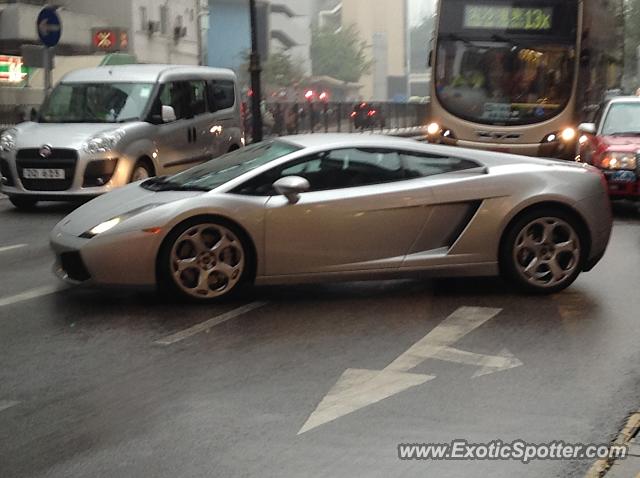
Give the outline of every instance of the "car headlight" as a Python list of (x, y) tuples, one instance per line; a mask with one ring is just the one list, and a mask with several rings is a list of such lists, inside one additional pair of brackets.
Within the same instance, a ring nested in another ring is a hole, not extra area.
[(149, 204), (126, 213), (107, 220), (99, 224), (80, 235), (81, 238), (90, 239), (106, 232), (112, 229), (119, 224), (132, 217), (162, 205), (163, 204)]
[(611, 152), (607, 152), (599, 164), (603, 169), (618, 170), (635, 170), (637, 166), (637, 161), (635, 153)]
[(83, 148), (86, 153), (91, 154), (107, 153), (113, 150), (124, 136), (124, 132), (118, 130), (113, 132), (96, 135), (85, 143)]
[(14, 150), (16, 145), (16, 140), (17, 130), (13, 128), (7, 130), (0, 133), (0, 151), (4, 151), (9, 152)]

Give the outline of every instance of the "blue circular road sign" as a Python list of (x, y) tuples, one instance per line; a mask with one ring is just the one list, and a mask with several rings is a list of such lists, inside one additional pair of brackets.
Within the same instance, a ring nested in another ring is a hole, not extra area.
[(43, 44), (48, 47), (52, 47), (58, 44), (61, 37), (62, 30), (62, 26), (60, 18), (57, 13), (55, 8), (51, 7), (45, 7), (39, 13), (36, 24), (38, 35)]

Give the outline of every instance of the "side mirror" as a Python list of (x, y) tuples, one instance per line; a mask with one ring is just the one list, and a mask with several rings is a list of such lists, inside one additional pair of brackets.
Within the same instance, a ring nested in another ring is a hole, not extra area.
[(578, 130), (582, 133), (594, 135), (596, 134), (596, 125), (593, 123), (583, 123), (578, 126)]
[(285, 196), (291, 204), (296, 204), (299, 200), (299, 194), (306, 192), (311, 188), (309, 182), (304, 178), (297, 176), (287, 176), (276, 181), (273, 185), (273, 187), (277, 193)]
[(168, 123), (176, 121), (177, 118), (175, 112), (174, 108), (171, 106), (162, 105), (161, 116), (163, 124), (164, 123)]

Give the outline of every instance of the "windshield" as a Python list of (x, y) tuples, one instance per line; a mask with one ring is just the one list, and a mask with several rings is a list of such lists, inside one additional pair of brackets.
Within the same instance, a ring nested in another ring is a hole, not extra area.
[(640, 103), (613, 103), (610, 107), (603, 124), (601, 135), (640, 135)]
[(199, 190), (208, 191), (216, 188), (248, 172), (267, 164), (272, 161), (301, 149), (300, 147), (281, 141), (267, 141), (240, 149), (178, 174), (167, 178), (155, 178), (147, 181), (142, 184), (144, 188), (152, 190)]
[(458, 117), (478, 123), (502, 125), (523, 125), (544, 121), (558, 114), (565, 108), (571, 97), (574, 74), (577, 62), (576, 41), (577, 4), (573, 1), (561, 2), (514, 2), (510, 0), (494, 0), (487, 4), (461, 0), (442, 2), (434, 79), (437, 96), (442, 106)]
[(67, 122), (72, 123), (114, 123), (140, 120), (145, 111), (153, 90), (153, 84), (149, 83), (61, 83), (54, 89), (45, 102), (41, 110), (39, 121), (55, 123)]

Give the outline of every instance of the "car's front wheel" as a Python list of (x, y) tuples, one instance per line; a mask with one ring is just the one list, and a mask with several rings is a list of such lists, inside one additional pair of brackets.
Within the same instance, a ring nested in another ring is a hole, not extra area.
[(189, 300), (208, 301), (228, 296), (239, 288), (247, 276), (249, 260), (247, 249), (237, 228), (230, 224), (212, 220), (206, 221), (190, 221), (172, 231), (165, 242), (159, 257), (160, 287)]
[(34, 199), (26, 197), (17, 197), (13, 196), (9, 198), (10, 202), (18, 209), (23, 210), (30, 210), (34, 209), (38, 201)]
[(582, 271), (585, 257), (585, 240), (579, 223), (572, 215), (557, 211), (542, 209), (527, 213), (512, 224), (506, 232), (501, 251), (500, 265), (504, 276), (525, 291), (539, 293), (553, 293), (561, 291), (571, 285)]

